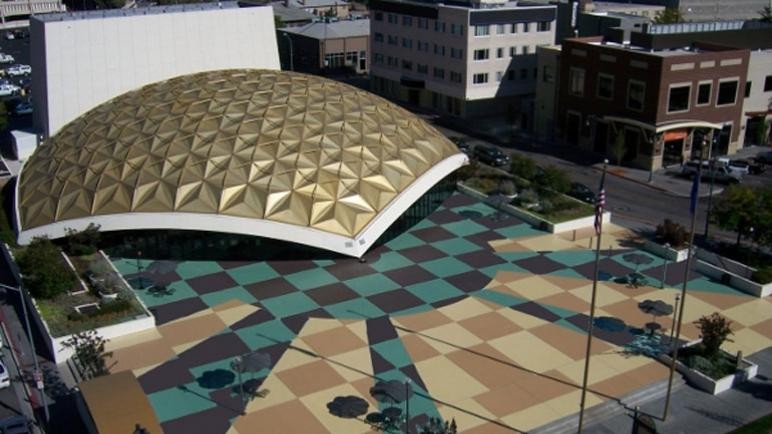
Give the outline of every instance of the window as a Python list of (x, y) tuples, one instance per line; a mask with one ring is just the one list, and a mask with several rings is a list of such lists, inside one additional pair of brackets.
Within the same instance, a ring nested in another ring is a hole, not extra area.
[(427, 74), (428, 72), (428, 65), (416, 64), (416, 68), (417, 72), (423, 74)]
[(450, 28), (450, 33), (452, 34), (456, 34), (456, 25), (455, 23), (451, 23)]
[(397, 45), (398, 43), (398, 37), (392, 35), (388, 35), (388, 44), (391, 45)]
[(451, 46), (450, 53), (451, 58), (459, 59), (463, 59), (463, 49), (459, 49), (452, 47)]
[(395, 57), (389, 56), (387, 58), (387, 65), (391, 67), (397, 67), (399, 63), (399, 59)]
[(376, 21), (383, 21), (383, 13), (379, 11), (377, 11), (376, 13), (375, 11), (374, 17)]
[(505, 25), (503, 24), (497, 24), (497, 34), (501, 35), (505, 34)]
[(397, 24), (398, 22), (398, 18), (395, 14), (391, 14), (391, 13), (387, 15), (388, 23), (393, 24)]
[(367, 68), (366, 55), (366, 51), (360, 51), (359, 54), (359, 69), (362, 70), (368, 69)]
[(487, 49), (478, 49), (474, 51), (474, 60), (478, 61), (481, 60), (485, 60), (489, 58), (489, 50)]
[(529, 53), (529, 46), (525, 45), (522, 48), (522, 54), (524, 55), (528, 55)]
[(772, 75), (769, 75), (765, 77), (764, 86), (764, 90), (762, 91), (767, 92), (772, 91)]
[(404, 48), (408, 48), (408, 49), (412, 48), (412, 39), (402, 38), (402, 47)]
[(669, 88), (668, 106), (667, 113), (689, 111), (689, 104), (691, 88), (691, 83), (686, 85), (674, 85)]
[(478, 73), (473, 75), (473, 83), (476, 84), (480, 84), (487, 83), (488, 81), (488, 74), (486, 73)]
[(402, 68), (406, 70), (412, 70), (412, 65), (413, 67), (412, 61), (410, 61), (403, 59), (402, 62)]
[(374, 33), (374, 40), (375, 42), (382, 43), (384, 39), (383, 36), (383, 34), (379, 32), (375, 32), (377, 33)]
[(402, 21), (403, 26), (412, 26), (412, 17), (410, 16), (403, 16)]
[(549, 21), (543, 21), (538, 23), (538, 27), (537, 30), (541, 32), (548, 31), (552, 30), (551, 29), (551, 22)]
[(475, 30), (475, 36), (485, 36), (489, 35), (489, 25), (476, 25), (474, 26)]
[(747, 98), (750, 96), (752, 86), (752, 82), (750, 81), (746, 81), (745, 91), (744, 93), (744, 97)]
[(530, 23), (524, 23), (522, 24), (523, 30), (523, 32), (526, 33), (530, 31)]
[(511, 33), (517, 33), (518, 24), (516, 23), (512, 23), (511, 26)]
[(435, 78), (444, 79), (445, 73), (444, 69), (435, 67), (433, 69), (433, 75)]
[(340, 68), (344, 66), (345, 58), (344, 53), (330, 53), (325, 56), (325, 66), (331, 68)]
[(554, 75), (552, 71), (552, 67), (548, 65), (544, 65), (546, 66), (543, 66), (543, 82), (547, 83), (551, 83), (554, 82)]
[(645, 103), (645, 93), (646, 87), (645, 83), (638, 81), (634, 80), (630, 80), (628, 84), (627, 101), (627, 108), (636, 111), (643, 111)]
[(383, 62), (383, 54), (381, 53), (374, 53), (373, 58), (374, 62), (377, 64), (382, 64)]
[(579, 96), (583, 96), (584, 92), (585, 70), (580, 68), (571, 67), (569, 73), (569, 93), (573, 95)]
[(709, 104), (711, 99), (712, 84), (710, 81), (705, 83), (700, 83), (698, 87), (697, 98), (697, 105), (705, 105)]
[(738, 88), (738, 80), (732, 80), (730, 81), (724, 81), (719, 83), (718, 93), (717, 100), (717, 106), (727, 105), (731, 105), (736, 103), (737, 94)]
[(435, 22), (434, 28), (435, 32), (445, 32), (446, 30), (446, 22), (436, 21)]
[(417, 27), (420, 28), (424, 29), (428, 29), (428, 18), (423, 18), (419, 17), (418, 19), (417, 17)]
[(497, 48), (497, 58), (503, 58), (504, 56), (504, 49), (502, 48)]
[(516, 51), (517, 47), (515, 46), (511, 47), (510, 48), (510, 54), (509, 52), (510, 57), (514, 57), (516, 55)]
[(458, 83), (462, 83), (463, 81), (463, 74), (454, 71), (450, 71), (450, 81), (453, 82)]
[(496, 80), (497, 82), (501, 82), (502, 81), (503, 73), (504, 72), (498, 71), (496, 73)]

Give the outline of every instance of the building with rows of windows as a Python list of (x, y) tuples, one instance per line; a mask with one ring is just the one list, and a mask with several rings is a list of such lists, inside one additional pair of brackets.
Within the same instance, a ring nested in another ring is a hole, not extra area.
[(463, 5), (385, 0), (376, 0), (371, 3), (371, 66), (372, 88), (375, 92), (411, 105), (466, 118), (506, 115), (510, 121), (529, 129), (532, 122), (532, 110), (536, 71), (536, 47), (554, 43), (556, 7), (548, 5), (518, 5), (512, 2), (476, 2)]

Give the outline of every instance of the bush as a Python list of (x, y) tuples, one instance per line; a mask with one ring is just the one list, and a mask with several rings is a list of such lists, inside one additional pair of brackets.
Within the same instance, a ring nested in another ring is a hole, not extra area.
[(688, 237), (688, 233), (685, 228), (681, 225), (666, 218), (663, 223), (657, 226), (656, 231), (656, 237), (660, 243), (668, 243), (674, 248), (679, 248), (685, 246), (687, 243)]
[(752, 275), (752, 280), (757, 283), (764, 285), (772, 282), (772, 265), (766, 265), (757, 269)]
[(724, 341), (728, 340), (728, 336), (732, 334), (731, 325), (732, 321), (726, 318), (717, 312), (715, 312), (709, 316), (703, 316), (696, 321), (694, 323), (700, 331), (700, 336), (702, 339), (702, 345), (704, 348), (703, 355), (714, 360), (719, 354), (720, 348)]
[(519, 205), (537, 203), (539, 202), (539, 196), (537, 192), (531, 189), (526, 189), (521, 191), (518, 197), (514, 199), (514, 204)]
[(59, 249), (46, 237), (35, 237), (32, 242), (17, 255), (18, 263), (23, 275), (23, 283), (35, 298), (52, 298), (59, 294), (69, 291), (75, 286), (77, 279), (74, 273), (65, 266)]
[(537, 165), (532, 159), (515, 153), (516, 154), (511, 154), (510, 172), (516, 176), (529, 180), (533, 180), (536, 176), (537, 172)]
[(551, 190), (560, 193), (565, 193), (569, 191), (571, 187), (571, 182), (567, 172), (555, 166), (549, 166), (540, 173), (536, 180), (539, 185), (540, 190)]
[(470, 163), (460, 168), (455, 172), (458, 179), (462, 182), (477, 175), (479, 168), (479, 162), (473, 159)]
[(515, 183), (511, 180), (506, 179), (500, 182), (498, 189), (501, 194), (505, 195), (510, 196), (514, 195), (517, 191), (515, 187)]
[(100, 226), (93, 223), (90, 223), (84, 231), (79, 231), (69, 228), (65, 229), (66, 235), (67, 249), (67, 253), (72, 256), (77, 256), (92, 255), (97, 251), (100, 234), (99, 232)]

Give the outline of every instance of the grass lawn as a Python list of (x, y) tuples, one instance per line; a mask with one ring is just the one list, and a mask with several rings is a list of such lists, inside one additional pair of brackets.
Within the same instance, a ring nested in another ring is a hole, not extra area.
[(772, 434), (772, 413), (755, 421), (736, 430), (731, 432), (731, 434)]

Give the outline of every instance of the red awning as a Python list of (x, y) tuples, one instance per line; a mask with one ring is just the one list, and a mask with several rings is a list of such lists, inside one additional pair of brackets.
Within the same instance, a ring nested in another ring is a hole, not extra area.
[(666, 131), (664, 134), (664, 141), (669, 141), (680, 140), (684, 139), (688, 136), (688, 132), (689, 131), (681, 129), (683, 130), (676, 130)]

